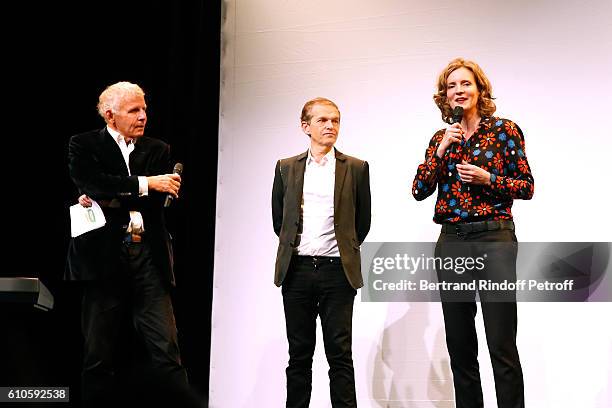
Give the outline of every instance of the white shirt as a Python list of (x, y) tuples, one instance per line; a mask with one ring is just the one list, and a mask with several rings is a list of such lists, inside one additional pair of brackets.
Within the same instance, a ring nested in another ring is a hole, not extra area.
[[(126, 139), (118, 132), (107, 126), (108, 131), (118, 145), (120, 149), (130, 176), (131, 176), (131, 171), (129, 165), (129, 155), (134, 149), (134, 144), (136, 143), (136, 139), (132, 139), (129, 144), (126, 143)], [(130, 222), (126, 231), (127, 232), (140, 233), (144, 231), (144, 222), (141, 213), (137, 211), (130, 211)], [(139, 188), (139, 195), (144, 196), (148, 195), (148, 184), (146, 176), (138, 176)]]
[(314, 159), (309, 149), (304, 175), (303, 194), (301, 209), (301, 219), (302, 231), (299, 235), (299, 244), (296, 250), (298, 255), (321, 256), (330, 256), (339, 257), (340, 255), (334, 229), (334, 203), (335, 169), (336, 165), (335, 150), (333, 148), (317, 163)]

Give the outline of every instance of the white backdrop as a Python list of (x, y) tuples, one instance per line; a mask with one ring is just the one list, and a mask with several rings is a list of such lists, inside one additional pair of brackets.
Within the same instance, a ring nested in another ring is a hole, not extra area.
[[(431, 135), (444, 124), (432, 99), (437, 76), (451, 58), (461, 56), (479, 62), (492, 82), (499, 115), (515, 120), (525, 133), (527, 154), (536, 181), (533, 201), (515, 201), (514, 212), (519, 241), (611, 241), (609, 178), (612, 134), (609, 110), (612, 105), (612, 0), (572, 1), (545, 0), (493, 1), (456, 0), (308, 0), (226, 0), (222, 25), (221, 109), (210, 391), (210, 407), (284, 407), (287, 350), (281, 292), (272, 283), (277, 240), (272, 230), (270, 200), (275, 160), (305, 151), (309, 141), (299, 128), (299, 113), (304, 101), (320, 95), (334, 100), (340, 106), (342, 121), (337, 148), (370, 162), (373, 209), (372, 228), (366, 241), (435, 241), (440, 230), (432, 221), (435, 197), (419, 203), (411, 197), (411, 182)], [(364, 407), (453, 407), (453, 394), (440, 305), (436, 303), (361, 303), (357, 295), (354, 314), (354, 358), (359, 406)], [(518, 341), (525, 379), (527, 406), (539, 408), (609, 408), (612, 404), (612, 303), (520, 303)], [(313, 369), (312, 407), (330, 407), (326, 361), (320, 334)], [(494, 383), (479, 313), (480, 358), (486, 406), (495, 407)]]

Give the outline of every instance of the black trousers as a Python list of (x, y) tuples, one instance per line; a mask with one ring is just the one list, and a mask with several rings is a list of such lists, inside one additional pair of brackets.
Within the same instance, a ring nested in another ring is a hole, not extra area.
[[(84, 338), (84, 360), (82, 374), (82, 388), (84, 405), (89, 407), (108, 406), (109, 402), (124, 401), (127, 393), (130, 400), (149, 400), (156, 392), (158, 397), (163, 397), (164, 391), (172, 392), (187, 388), (187, 374), (181, 363), (175, 322), (168, 284), (162, 281), (160, 273), (153, 263), (149, 245), (144, 243), (123, 243), (121, 257), (122, 270), (118, 272), (119, 278), (113, 281), (89, 282), (84, 290), (82, 306), (82, 327)], [(143, 373), (138, 373), (129, 384), (121, 388), (116, 375), (119, 368), (125, 369), (126, 361), (116, 361), (129, 355), (117, 356), (120, 343), (131, 337), (122, 332), (127, 318), (140, 344), (144, 344), (145, 352), (150, 367)]]
[[(516, 344), (517, 318), (516, 298), (514, 293), (504, 293), (481, 291), (479, 293), (488, 347), (493, 369), (498, 408), (524, 408), (524, 389), (522, 369)], [(465, 291), (461, 293), (441, 291), (447, 345), (451, 362), (457, 408), (483, 408), (483, 399), (478, 360), (478, 344), (474, 318), (477, 311), (474, 292)], [(479, 257), (486, 253), (484, 264), (485, 268), (481, 270), (464, 271), (459, 275), (454, 271), (437, 269), (439, 281), (457, 282), (474, 280), (516, 281), (516, 262), (517, 250), (516, 237), (513, 230), (497, 230), (470, 234), (461, 237), (453, 233), (441, 233), (436, 248), (436, 257)]]
[(355, 383), (352, 356), (352, 319), (354, 298), (357, 292), (349, 283), (345, 275), (339, 258), (321, 258), (311, 259), (294, 256), (282, 288), (289, 352), (289, 362), (286, 370), (287, 382), (287, 395), (286, 408), (309, 407), (312, 385), (312, 364), (316, 340), (316, 317), (320, 315), (326, 356), (329, 364), (330, 394), (332, 407), (356, 407)]

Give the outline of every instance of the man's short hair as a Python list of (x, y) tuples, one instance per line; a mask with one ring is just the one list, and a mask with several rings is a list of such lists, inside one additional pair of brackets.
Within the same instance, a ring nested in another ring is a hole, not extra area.
[(100, 95), (98, 104), (97, 106), (98, 112), (106, 121), (105, 112), (110, 110), (114, 113), (118, 111), (120, 106), (121, 101), (130, 96), (143, 96), (144, 98), (145, 93), (139, 85), (124, 81), (109, 85)]
[(309, 124), (312, 118), (312, 106), (319, 104), (324, 105), (328, 105), (334, 107), (337, 111), (340, 116), (340, 112), (338, 106), (332, 101), (326, 98), (321, 97), (317, 97), (306, 102), (302, 110), (301, 115), (301, 122), (305, 122)]

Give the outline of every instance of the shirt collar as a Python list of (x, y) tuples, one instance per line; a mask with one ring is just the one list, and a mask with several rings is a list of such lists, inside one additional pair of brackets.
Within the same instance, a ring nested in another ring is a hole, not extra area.
[[(336, 159), (335, 158), (335, 147), (334, 147), (321, 159), (320, 163), (317, 163), (321, 166), (324, 166), (328, 164), (334, 164)], [(312, 154), (310, 149), (309, 147), (308, 154), (307, 164), (316, 163)]]
[[(108, 126), (107, 125), (107, 130), (116, 142), (118, 144), (120, 144), (121, 140), (125, 140), (124, 136), (122, 135), (117, 131), (113, 129), (112, 129)], [(136, 143), (136, 139), (134, 137), (131, 141), (132, 145)], [(127, 142), (126, 145), (128, 145)]]

